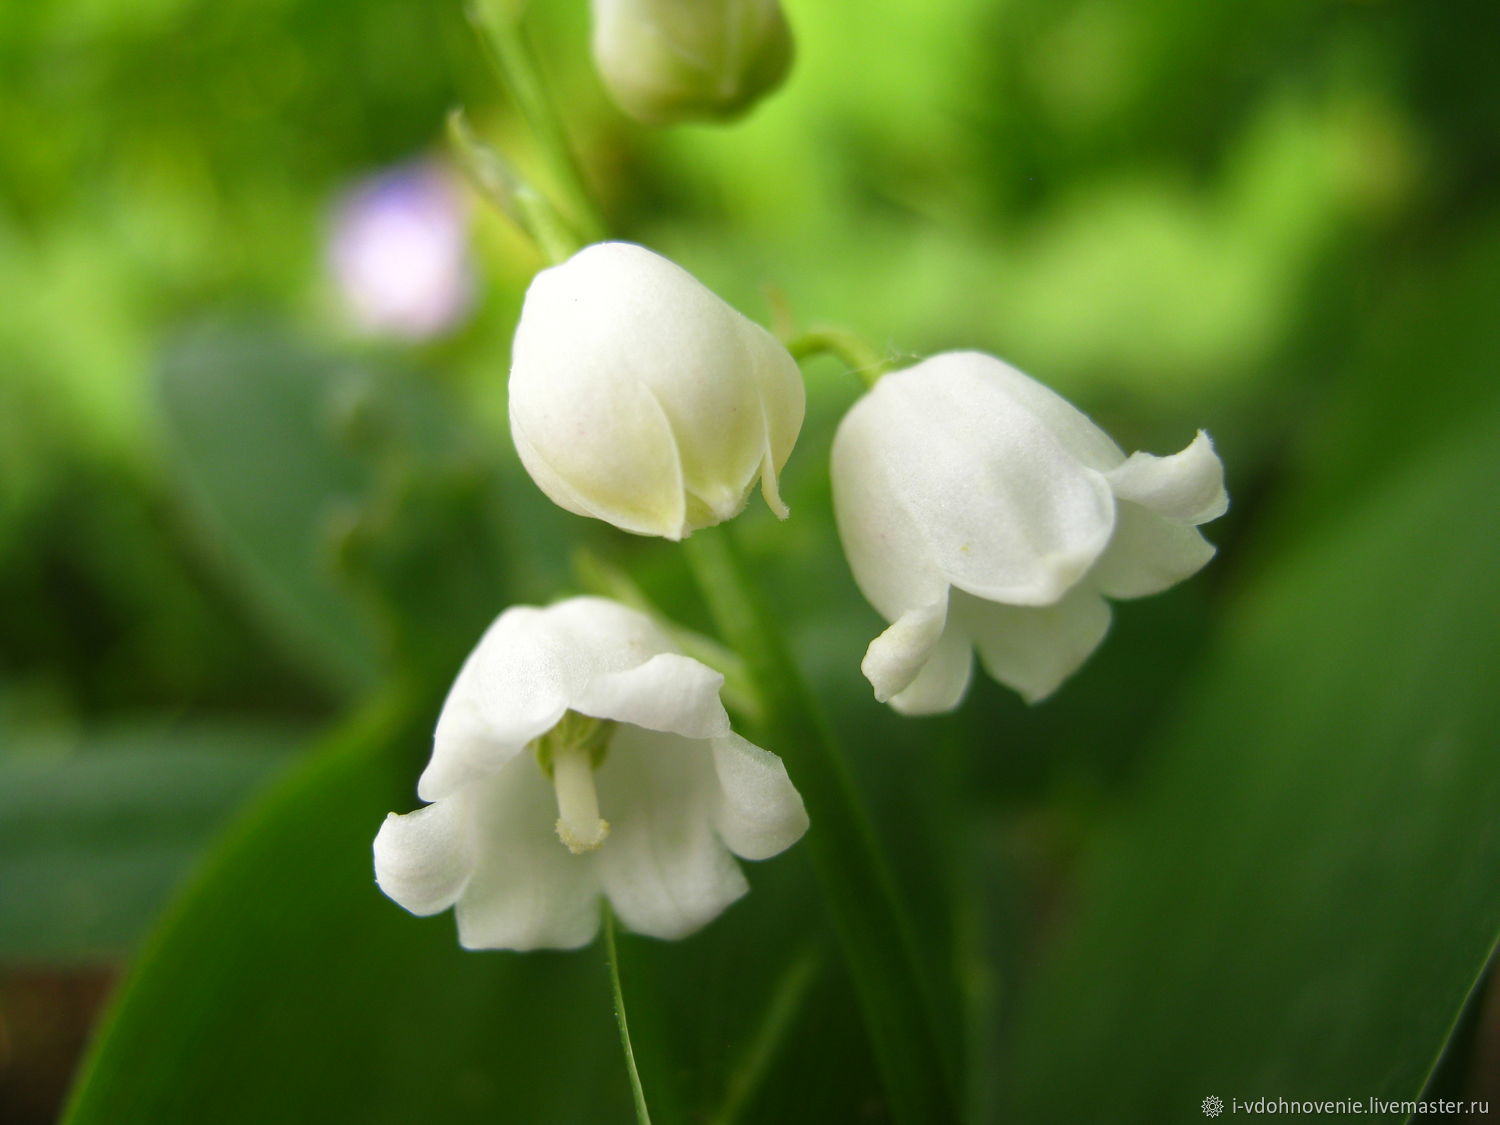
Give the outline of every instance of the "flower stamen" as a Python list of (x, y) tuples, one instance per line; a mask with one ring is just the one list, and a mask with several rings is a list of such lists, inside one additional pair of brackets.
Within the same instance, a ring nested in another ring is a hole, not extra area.
[(555, 827), (560, 840), (576, 856), (600, 847), (608, 835), (611, 826), (600, 816), (594, 773), (604, 759), (616, 723), (569, 712), (537, 744), (538, 764), (553, 783), (559, 814)]

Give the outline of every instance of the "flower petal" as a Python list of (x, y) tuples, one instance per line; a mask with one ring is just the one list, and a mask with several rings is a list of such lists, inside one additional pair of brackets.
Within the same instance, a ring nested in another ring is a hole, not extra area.
[(1105, 636), (1111, 619), (1108, 604), (1090, 584), (1073, 590), (1055, 605), (1039, 607), (1006, 606), (971, 598), (956, 598), (952, 612), (972, 637), (984, 667), (990, 676), (1017, 691), (1031, 704), (1049, 695), (1080, 667)]
[(1172, 522), (1136, 504), (1122, 501), (1119, 506), (1115, 535), (1088, 579), (1110, 597), (1123, 599), (1147, 596), (1163, 591), (1195, 573), (1213, 557), (1215, 549), (1193, 526)]
[(680, 458), (670, 422), (648, 386), (628, 380), (607, 395), (587, 387), (577, 387), (572, 395), (543, 383), (517, 381), (513, 374), (510, 414), (513, 440), (524, 466), (541, 489), (558, 505), (574, 513), (603, 519), (631, 533), (680, 538), (685, 504)]
[(908, 687), (891, 697), (890, 704), (899, 713), (911, 716), (938, 714), (953, 710), (965, 695), (972, 675), (973, 649), (968, 637), (951, 623), (933, 649), (927, 662)]
[(597, 676), (571, 695), (571, 708), (586, 715), (629, 723), (649, 730), (664, 731), (696, 739), (725, 735), (729, 730), (729, 718), (718, 696), (725, 677), (698, 661), (677, 653), (662, 653), (631, 669)]
[[(930, 572), (981, 597), (1017, 604), (1051, 604), (1080, 579), (1107, 544), (1113, 526), (1115, 499), (1102, 472), (1081, 459), (1073, 447), (1087, 447), (1100, 464), (1112, 444), (1084, 415), (998, 360), (976, 353), (949, 353), (885, 377), (848, 412), (835, 439), (833, 473), (840, 528), (856, 578), (869, 599), (889, 619), (932, 599)], [(1056, 415), (1067, 418), (1068, 433), (1055, 433)], [(1037, 401), (1048, 404), (1046, 414), (1036, 412)]]
[(780, 853), (803, 836), (810, 823), (801, 797), (793, 785), (780, 758), (732, 733), (712, 741), (713, 758), (720, 792), (713, 822), (721, 839), (735, 854), (750, 860), (765, 859)]
[(373, 846), (376, 883), (385, 894), (415, 915), (427, 916), (449, 908), (459, 898), (474, 869), (474, 853), (458, 804), (450, 801), (431, 804), (406, 815), (390, 813), (377, 833)]
[(934, 604), (945, 597), (948, 586), (933, 558), (914, 514), (894, 502), (892, 468), (884, 456), (882, 430), (887, 424), (883, 411), (865, 407), (872, 397), (868, 395), (846, 414), (836, 433), (831, 452), (831, 474), (834, 508), (839, 534), (851, 571), (862, 593), (887, 621), (896, 621), (906, 612)]
[(879, 701), (885, 702), (908, 687), (917, 677), (930, 658), (943, 633), (947, 617), (948, 599), (946, 594), (940, 600), (904, 613), (889, 627), (871, 642), (861, 663), (861, 670), (871, 684)]
[(1215, 519), (1227, 511), (1228, 499), (1224, 484), (1223, 466), (1206, 432), (1200, 430), (1191, 444), (1178, 453), (1164, 457), (1138, 452), (1107, 475), (1116, 497), (1139, 504), (1167, 520), (1178, 524), (1196, 525)]
[(779, 474), (791, 454), (804, 420), (806, 391), (800, 368), (784, 347), (760, 325), (747, 321), (742, 326), (752, 356), (759, 396), (764, 437), (764, 451), (761, 466), (762, 495), (777, 518), (786, 519), (789, 513), (780, 495)]
[(613, 825), (609, 838), (594, 855), (605, 894), (623, 923), (633, 931), (665, 939), (681, 938), (701, 928), (747, 891), (749, 885), (711, 824), (718, 786), (710, 743), (626, 727), (621, 727), (597, 776), (601, 812)]
[(471, 784), (451, 800), (462, 803), (477, 858), (473, 874), (456, 904), (460, 943), (470, 949), (576, 948), (588, 943), (597, 931), (599, 882), (593, 855), (572, 855), (557, 836), (555, 794), (536, 762), (529, 755), (515, 759), (499, 772)]
[(976, 352), (954, 352), (932, 357), (927, 361), (940, 360), (955, 366), (962, 363), (983, 379), (994, 393), (1001, 394), (1042, 423), (1081, 464), (1100, 472), (1108, 472), (1126, 459), (1123, 451), (1096, 423), (1066, 399), (1044, 384), (996, 357)]
[(438, 800), (503, 766), (531, 741), (553, 727), (594, 680), (643, 664), (659, 653), (675, 651), (673, 643), (648, 616), (604, 598), (581, 596), (544, 608), (513, 606), (496, 619), (466, 661), (447, 697), (438, 721), (432, 758), (419, 783), (418, 794), (426, 801)]

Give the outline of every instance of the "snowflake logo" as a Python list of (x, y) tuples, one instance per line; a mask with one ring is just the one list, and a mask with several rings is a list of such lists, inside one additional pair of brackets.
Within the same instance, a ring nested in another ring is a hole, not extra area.
[(1222, 1114), (1224, 1106), (1222, 1100), (1217, 1096), (1210, 1095), (1204, 1099), (1201, 1105), (1202, 1111), (1206, 1117), (1213, 1118), (1217, 1118)]

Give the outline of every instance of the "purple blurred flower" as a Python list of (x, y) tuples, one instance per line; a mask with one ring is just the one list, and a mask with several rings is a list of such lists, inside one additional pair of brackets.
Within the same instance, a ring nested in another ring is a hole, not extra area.
[(433, 163), (414, 163), (400, 166), (358, 182), (337, 202), (328, 249), (329, 266), (344, 306), (355, 324), (367, 333), (415, 339), (429, 338), (455, 326), (472, 307), (475, 282), (467, 254), (465, 215), (462, 200), (449, 174)]

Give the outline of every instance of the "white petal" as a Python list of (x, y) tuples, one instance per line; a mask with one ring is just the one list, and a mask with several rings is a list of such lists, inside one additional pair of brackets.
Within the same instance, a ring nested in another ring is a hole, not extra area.
[(554, 388), (546, 382), (516, 379), (513, 373), (510, 410), (512, 437), (524, 466), (548, 497), (560, 506), (577, 514), (601, 518), (631, 533), (681, 538), (685, 500), (682, 469), (671, 422), (648, 387), (627, 378), (604, 391), (584, 386)]
[(891, 464), (885, 456), (883, 429), (887, 423), (884, 410), (865, 407), (872, 397), (867, 394), (845, 416), (836, 433), (831, 452), (832, 497), (839, 535), (852, 573), (862, 593), (885, 619), (894, 622), (906, 612), (941, 602), (949, 587), (934, 559), (914, 514), (896, 503)]
[(708, 738), (729, 733), (729, 719), (718, 695), (725, 677), (696, 660), (674, 653), (663, 653), (634, 668), (595, 677), (571, 696), (571, 707), (582, 714), (624, 722), (652, 730), (669, 732), (691, 738)]
[(473, 783), (453, 799), (464, 803), (477, 859), (472, 877), (458, 900), (456, 911), (461, 945), (470, 949), (576, 948), (588, 943), (597, 931), (599, 882), (592, 854), (573, 855), (559, 839), (556, 830), (557, 809), (553, 789), (530, 754), (516, 759), (496, 774)]
[(779, 478), (797, 440), (805, 415), (805, 386), (799, 366), (782, 345), (760, 326), (747, 321), (745, 326), (750, 343), (759, 390), (764, 436), (761, 476), (762, 493), (767, 504), (778, 518), (786, 519), (789, 513), (779, 493)]
[(711, 824), (719, 790), (710, 743), (621, 727), (597, 776), (601, 811), (611, 825), (610, 836), (594, 855), (606, 896), (623, 923), (633, 931), (665, 939), (681, 938), (705, 925), (746, 892), (749, 885)]
[(473, 851), (457, 803), (437, 802), (405, 815), (389, 814), (377, 834), (373, 847), (376, 882), (385, 894), (416, 915), (433, 915), (455, 904), (474, 869)]
[(583, 596), (542, 608), (513, 606), (497, 618), (466, 661), (449, 694), (438, 721), (432, 758), (419, 783), (418, 794), (425, 800), (437, 800), (500, 768), (531, 741), (553, 727), (576, 698), (597, 678), (638, 666), (658, 654), (676, 648), (648, 616), (607, 599)]
[(1109, 606), (1093, 587), (1085, 584), (1054, 605), (1042, 607), (1015, 607), (956, 597), (951, 615), (959, 619), (972, 637), (987, 674), (1015, 690), (1033, 704), (1048, 696), (1084, 663), (1106, 634), (1110, 620)]
[(757, 860), (775, 856), (802, 837), (810, 823), (803, 803), (780, 758), (732, 733), (711, 742), (719, 789), (719, 797), (713, 821), (721, 839), (734, 853), (746, 859)]
[(567, 653), (574, 664), (581, 669), (575, 682), (579, 682), (596, 671), (622, 670), (639, 664), (659, 653), (677, 651), (668, 635), (649, 615), (607, 598), (592, 596), (568, 598), (544, 608), (539, 626), (556, 647)]
[(938, 361), (953, 367), (967, 366), (993, 389), (1033, 416), (1053, 434), (1073, 456), (1086, 466), (1100, 472), (1108, 472), (1126, 459), (1123, 451), (1099, 426), (1062, 396), (1003, 360), (979, 352), (955, 352), (932, 357), (926, 363)]
[[(976, 353), (950, 353), (886, 376), (846, 414), (835, 441), (833, 481), (846, 550), (862, 589), (889, 619), (932, 598), (929, 574), (933, 565), (946, 582), (985, 598), (1017, 604), (1048, 604), (1057, 600), (1087, 571), (1107, 543), (1113, 526), (1115, 499), (1102, 473), (1080, 459), (1074, 447), (1088, 446), (1092, 435), (1109, 442), (1084, 416), (999, 361)], [(900, 597), (913, 571), (922, 602)], [(1054, 432), (1058, 416), (1068, 419), (1067, 433)], [(911, 559), (925, 555), (927, 563), (913, 568)], [(1036, 388), (1018, 396), (1017, 386)], [(1039, 415), (1036, 402), (1049, 404)]]
[(1107, 475), (1117, 498), (1139, 504), (1163, 518), (1179, 524), (1196, 525), (1215, 519), (1227, 511), (1228, 499), (1224, 484), (1223, 466), (1206, 432), (1200, 430), (1191, 444), (1176, 454), (1164, 457), (1138, 452)]
[(891, 706), (899, 713), (912, 716), (937, 714), (953, 710), (959, 704), (967, 690), (972, 674), (973, 652), (971, 643), (962, 630), (950, 624), (933, 650), (926, 664), (908, 687), (890, 699)]
[(937, 601), (902, 614), (893, 624), (871, 642), (862, 661), (861, 670), (871, 684), (879, 701), (884, 702), (908, 687), (927, 663), (944, 630), (947, 615), (948, 599), (946, 595)]
[(1214, 556), (1215, 548), (1205, 540), (1195, 527), (1169, 521), (1138, 505), (1122, 501), (1119, 506), (1115, 535), (1088, 579), (1110, 597), (1125, 599), (1152, 595), (1168, 588), (1197, 572)]

